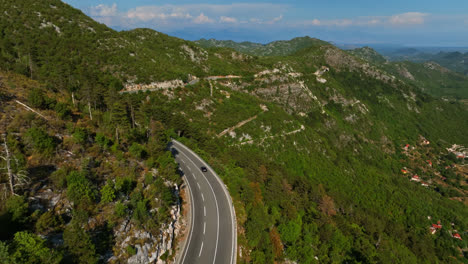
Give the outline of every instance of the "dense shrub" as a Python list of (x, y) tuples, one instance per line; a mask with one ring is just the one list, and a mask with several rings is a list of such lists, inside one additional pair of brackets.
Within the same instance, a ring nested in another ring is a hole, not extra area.
[(55, 171), (50, 175), (50, 179), (51, 179), (54, 186), (60, 189), (64, 189), (66, 186), (67, 170), (63, 168), (61, 168)]
[(140, 159), (146, 157), (147, 153), (145, 149), (142, 145), (139, 144), (134, 142), (130, 147), (129, 150), (132, 155), (133, 156)]
[(34, 234), (23, 231), (15, 234), (13, 242), (12, 249), (13, 253), (10, 257), (11, 263), (20, 263), (41, 264), (45, 263), (56, 264), (60, 263), (62, 259), (62, 255), (56, 251), (47, 247), (44, 239)]
[(79, 144), (83, 145), (87, 142), (88, 136), (88, 132), (86, 129), (82, 128), (77, 128), (72, 135), (75, 142)]
[(115, 204), (115, 208), (114, 211), (116, 216), (120, 218), (126, 215), (127, 213), (127, 206), (120, 202), (118, 202)]
[(102, 148), (106, 150), (107, 149), (112, 145), (112, 141), (103, 134), (101, 133), (96, 133), (95, 139), (94, 139), (96, 143), (97, 144)]
[(73, 262), (83, 264), (93, 264), (98, 263), (98, 257), (96, 254), (96, 248), (90, 236), (80, 225), (77, 221), (73, 220), (65, 229), (63, 236), (65, 245), (74, 258)]
[(36, 231), (40, 233), (46, 233), (50, 231), (52, 231), (59, 227), (63, 222), (62, 218), (58, 216), (54, 215), (55, 214), (51, 211), (47, 211), (40, 216), (35, 225)]
[(29, 206), (27, 201), (24, 196), (20, 196), (12, 195), (6, 202), (6, 207), (11, 216), (11, 220), (18, 222), (25, 222), (27, 221), (28, 211)]
[(89, 204), (93, 201), (95, 196), (92, 184), (87, 178), (85, 172), (73, 171), (68, 174), (67, 179), (67, 197), (77, 206), (81, 204)]
[(31, 106), (35, 108), (40, 108), (42, 109), (46, 107), (46, 97), (41, 89), (37, 88), (33, 88), (29, 93), (28, 97), (28, 101)]
[(42, 129), (37, 127), (33, 127), (33, 128), (28, 129), (26, 133), (26, 142), (36, 151), (46, 155), (51, 154), (55, 149), (57, 145), (55, 138), (51, 136), (45, 131)]
[(69, 119), (71, 117), (72, 113), (70, 109), (67, 104), (58, 102), (55, 106), (55, 110), (59, 117), (65, 120)]
[(116, 197), (115, 192), (114, 185), (112, 181), (108, 181), (107, 184), (102, 187), (100, 191), (101, 195), (101, 202), (103, 203), (107, 203), (112, 202), (115, 198)]

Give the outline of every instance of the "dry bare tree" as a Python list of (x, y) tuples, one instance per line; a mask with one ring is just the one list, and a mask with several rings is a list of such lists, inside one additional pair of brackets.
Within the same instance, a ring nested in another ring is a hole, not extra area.
[(6, 161), (6, 166), (2, 169), (6, 170), (6, 172), (8, 179), (8, 183), (11, 195), (15, 195), (15, 187), (24, 185), (28, 183), (29, 182), (29, 178), (26, 171), (18, 169), (14, 170), (12, 167), (12, 162), (16, 162), (15, 163), (17, 169), (18, 161), (14, 156), (12, 156), (9, 150), (5, 134), (2, 134), (3, 143), (4, 147), (4, 151), (5, 155), (0, 157), (1, 158)]

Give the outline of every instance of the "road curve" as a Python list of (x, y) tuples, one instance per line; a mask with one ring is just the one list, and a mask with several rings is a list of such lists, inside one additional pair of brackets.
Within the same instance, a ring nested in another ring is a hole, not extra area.
[[(176, 262), (179, 264), (235, 264), (237, 255), (237, 235), (235, 213), (231, 198), (226, 187), (218, 176), (211, 167), (196, 154), (186, 146), (175, 140), (171, 141), (170, 148), (182, 172), (190, 194), (190, 215), (189, 232), (188, 237)], [(200, 168), (203, 166), (207, 167), (208, 172), (202, 172)]]

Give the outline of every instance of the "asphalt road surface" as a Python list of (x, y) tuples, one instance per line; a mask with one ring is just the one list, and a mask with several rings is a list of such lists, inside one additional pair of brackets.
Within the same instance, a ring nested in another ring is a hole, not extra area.
[[(175, 263), (186, 264), (194, 264), (198, 263), (203, 264), (235, 264), (237, 251), (237, 234), (234, 207), (233, 209), (231, 198), (225, 186), (219, 177), (210, 166), (186, 146), (174, 140), (170, 147), (184, 175), (189, 192), (190, 205), (189, 234), (181, 253)], [(201, 171), (202, 166), (207, 168), (206, 172)]]

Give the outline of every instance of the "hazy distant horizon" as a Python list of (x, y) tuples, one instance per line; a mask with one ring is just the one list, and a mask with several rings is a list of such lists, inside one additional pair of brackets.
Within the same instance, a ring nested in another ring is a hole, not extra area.
[(380, 3), (376, 8), (375, 2), (370, 0), (360, 0), (352, 1), (338, 0), (315, 2), (299, 0), (292, 3), (276, 0), (259, 0), (253, 3), (243, 0), (239, 0), (235, 2), (207, 0), (202, 2), (186, 0), (180, 0), (176, 2), (165, 0), (156, 1), (148, 0), (125, 1), (121, 0), (63, 0), (81, 10), (94, 19), (115, 29), (126, 30), (145, 27), (188, 40), (197, 40), (202, 38), (266, 43), (276, 40), (283, 40), (305, 35), (336, 43), (346, 43), (364, 45), (394, 45), (444, 47), (468, 47), (468, 0), (449, 0), (442, 3), (437, 0), (418, 0), (410, 1), (398, 0)]

